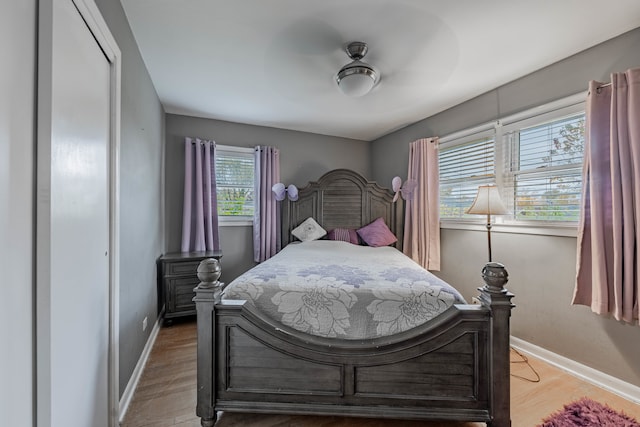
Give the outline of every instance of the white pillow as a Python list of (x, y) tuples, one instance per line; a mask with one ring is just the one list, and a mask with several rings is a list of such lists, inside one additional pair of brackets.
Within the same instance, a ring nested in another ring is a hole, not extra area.
[(327, 232), (311, 217), (309, 217), (297, 227), (292, 231), (293, 236), (304, 242), (309, 241), (316, 240), (324, 236)]

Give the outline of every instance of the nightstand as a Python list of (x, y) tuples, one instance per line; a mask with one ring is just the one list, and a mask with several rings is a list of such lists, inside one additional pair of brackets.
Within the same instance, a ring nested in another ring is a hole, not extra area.
[(192, 315), (196, 314), (195, 304), (192, 300), (195, 294), (193, 290), (199, 283), (197, 276), (197, 267), (204, 258), (213, 258), (220, 260), (222, 256), (222, 251), (207, 251), (205, 252), (173, 253), (166, 254), (158, 258), (157, 262), (158, 280), (157, 286), (158, 290), (158, 313), (165, 307), (164, 322), (170, 324), (173, 318)]

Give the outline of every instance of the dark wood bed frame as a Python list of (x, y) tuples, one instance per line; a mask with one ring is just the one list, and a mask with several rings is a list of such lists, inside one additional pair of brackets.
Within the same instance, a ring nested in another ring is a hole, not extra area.
[[(491, 263), (484, 267), (482, 273), (485, 284), (479, 290), (479, 304), (454, 306), (425, 324), (398, 335), (366, 340), (327, 339), (302, 333), (267, 318), (244, 301), (220, 300), (222, 284), (217, 281), (219, 273), (208, 272), (216, 267), (216, 263), (204, 261), (198, 268), (201, 282), (196, 291), (198, 341), (197, 358), (197, 412), (203, 427), (214, 426), (218, 411), (266, 413), (315, 414), (404, 419), (477, 421), (493, 427), (510, 427), (509, 321), (513, 295), (506, 290), (507, 272), (501, 264)], [(392, 203), (393, 194), (352, 171), (340, 169), (328, 173), (299, 191), (299, 200), (283, 205), (283, 244), (290, 242), (290, 231), (311, 215), (326, 229), (337, 227), (357, 228), (381, 216), (399, 238), (398, 249), (402, 240), (402, 201)]]

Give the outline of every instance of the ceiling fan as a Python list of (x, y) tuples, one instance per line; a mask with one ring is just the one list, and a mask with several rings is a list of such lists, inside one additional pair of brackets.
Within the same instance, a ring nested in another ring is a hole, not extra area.
[(348, 44), (345, 49), (347, 54), (353, 61), (341, 68), (336, 75), (336, 81), (338, 86), (345, 95), (353, 97), (360, 97), (370, 92), (375, 85), (379, 83), (381, 76), (380, 72), (372, 66), (362, 61), (368, 51), (368, 47), (365, 42), (355, 41)]

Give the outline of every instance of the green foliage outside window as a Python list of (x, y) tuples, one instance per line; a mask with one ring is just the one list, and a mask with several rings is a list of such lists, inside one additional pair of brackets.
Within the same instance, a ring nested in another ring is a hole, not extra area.
[(245, 188), (225, 188), (223, 189), (218, 189), (218, 215), (231, 216), (253, 216), (254, 204), (253, 191)]

